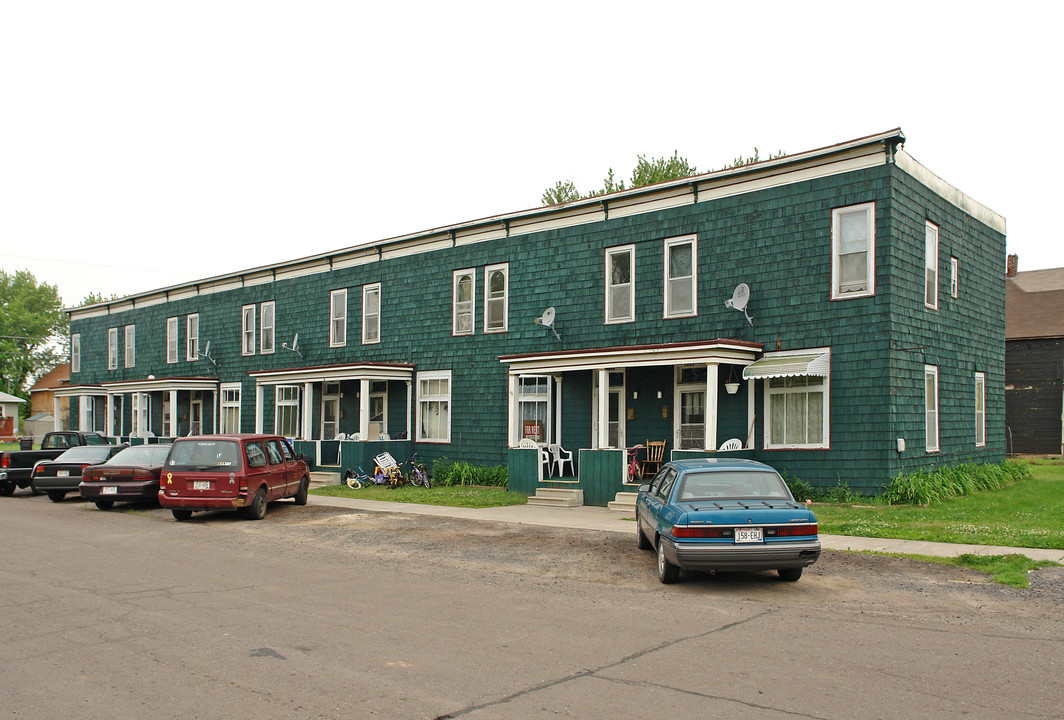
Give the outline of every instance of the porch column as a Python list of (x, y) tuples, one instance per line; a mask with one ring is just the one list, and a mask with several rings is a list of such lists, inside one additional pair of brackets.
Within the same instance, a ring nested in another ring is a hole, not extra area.
[(57, 431), (64, 429), (63, 420), (60, 414), (60, 397), (53, 392), (54, 428)]
[(413, 406), (412, 403), (413, 399), (412, 392), (412, 383), (409, 379), (405, 381), (407, 401), (406, 404), (406, 435), (408, 440), (413, 440), (412, 429)]
[(302, 419), (301, 427), (302, 429), (301, 437), (305, 440), (311, 440), (313, 434), (312, 430), (313, 416), (312, 408), (313, 392), (313, 383), (305, 381), (303, 390)]
[(218, 434), (218, 419), (219, 401), (220, 389), (217, 388), (212, 391), (212, 434)]
[(170, 390), (169, 393), (170, 415), (170, 436), (175, 438), (179, 436), (178, 419), (178, 404), (177, 400), (178, 394), (178, 390)]
[(754, 429), (755, 411), (755, 398), (756, 380), (752, 379), (746, 381), (747, 385), (747, 434), (745, 448), (753, 448), (756, 446)]
[(704, 430), (705, 428), (704, 449), (708, 451), (717, 449), (718, 397), (719, 365), (711, 362), (707, 367), (707, 379)]
[(596, 439), (596, 449), (603, 449), (608, 447), (609, 439), (608, 435), (609, 419), (609, 375), (608, 370), (604, 369), (597, 370), (598, 384), (598, 394), (597, 398), (598, 412), (598, 436)]
[(77, 430), (84, 432), (88, 429), (83, 427), (83, 423), (85, 415), (85, 407), (86, 403), (84, 395), (77, 395), (77, 407), (78, 409), (77, 414), (78, 418), (77, 423)]
[(518, 379), (516, 375), (508, 374), (507, 413), (508, 444), (511, 448), (519, 446), (521, 437), (523, 431), (517, 415), (516, 404), (517, 383)]
[(360, 414), (359, 423), (359, 434), (360, 440), (365, 441), (369, 439), (370, 403), (370, 380), (364, 378), (360, 380), (359, 389), (359, 410)]
[(105, 434), (108, 437), (114, 437), (114, 397), (112, 394), (108, 393), (106, 397)]
[(563, 376), (558, 375), (554, 376), (556, 390), (555, 416), (554, 433), (554, 443), (562, 445), (562, 437), (561, 432), (562, 424), (561, 420), (562, 416), (561, 412), (562, 400), (562, 382)]
[(263, 433), (264, 413), (264, 408), (263, 385), (256, 383), (255, 392), (255, 432), (259, 434)]

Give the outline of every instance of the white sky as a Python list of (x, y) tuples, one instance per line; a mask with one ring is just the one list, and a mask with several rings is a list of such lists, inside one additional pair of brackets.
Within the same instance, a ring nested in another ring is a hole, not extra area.
[(1008, 219), (1009, 251), (1020, 254), (1020, 270), (1064, 266), (1064, 244), (1053, 209), (1060, 204), (1061, 143), (1062, 5), (1018, 2), (769, 3), (657, 2), (411, 2), (182, 0), (0, 1), (0, 268), (31, 270), (39, 280), (58, 285), (66, 305), (77, 305), (90, 291), (123, 295), (539, 205), (541, 192), (559, 179), (572, 179), (583, 192), (599, 186), (610, 167), (627, 180), (638, 154), (656, 157), (678, 151), (703, 172), (754, 151), (798, 153), (901, 126), (911, 154), (936, 174)]

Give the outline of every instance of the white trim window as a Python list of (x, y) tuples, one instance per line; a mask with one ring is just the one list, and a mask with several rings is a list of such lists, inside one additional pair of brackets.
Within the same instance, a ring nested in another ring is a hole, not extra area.
[(677, 238), (665, 239), (664, 247), (664, 318), (671, 318), (697, 316), (697, 236), (691, 235)]
[(95, 431), (94, 423), (95, 417), (95, 398), (92, 396), (79, 396), (79, 422), (78, 429), (83, 432), (90, 432)]
[(347, 290), (345, 288), (331, 291), (330, 296), (330, 309), (329, 342), (330, 347), (341, 347), (346, 345), (347, 301)]
[(930, 309), (938, 309), (938, 261), (939, 227), (927, 220), (925, 230), (925, 306)]
[(938, 415), (939, 401), (938, 370), (937, 366), (926, 365), (924, 371), (925, 399), (925, 426), (926, 448), (927, 452), (938, 452), (940, 448), (939, 441), (939, 424)]
[(300, 414), (299, 409), (300, 387), (296, 385), (277, 385), (275, 389), (275, 433), (284, 437), (293, 438), (299, 437), (299, 428)]
[(118, 366), (118, 327), (113, 327), (108, 329), (107, 342), (107, 366), (109, 370), (115, 370)]
[(71, 361), (70, 372), (75, 373), (80, 372), (81, 355), (80, 342), (80, 333), (71, 334), (71, 343), (70, 347), (71, 351)]
[(275, 301), (268, 301), (260, 304), (260, 354), (272, 354), (275, 350)]
[(196, 314), (191, 314), (186, 317), (186, 360), (191, 362), (198, 360), (199, 352), (199, 316), (197, 312)]
[(453, 296), (452, 325), (452, 334), (456, 336), (461, 335), (472, 335), (475, 331), (475, 296), (476, 274), (474, 268), (458, 270), (453, 272), (452, 286)]
[(135, 367), (135, 325), (131, 324), (124, 327), (124, 365), (127, 369)]
[(178, 332), (178, 318), (175, 316), (166, 319), (166, 360), (168, 364), (175, 363), (178, 361), (178, 345), (179, 341)]
[(959, 260), (955, 257), (950, 257), (950, 296), (955, 299), (958, 298), (959, 292)]
[(875, 203), (860, 204), (832, 210), (832, 299), (841, 299), (870, 296), (875, 294)]
[(255, 336), (256, 332), (255, 321), (256, 309), (255, 305), (246, 305), (242, 307), (242, 355), (249, 356), (255, 354)]
[(985, 447), (986, 443), (985, 436), (985, 373), (981, 372), (975, 372), (975, 445), (978, 447)]
[(630, 322), (634, 321), (635, 287), (635, 245), (621, 246), (605, 250), (604, 282), (605, 302), (605, 324)]
[(363, 286), (362, 301), (362, 344), (374, 344), (380, 342), (381, 311), (381, 282)]
[(417, 441), (446, 443), (450, 441), (450, 416), (451, 372), (446, 371), (417, 372)]
[(147, 393), (142, 393), (134, 392), (131, 396), (131, 436), (142, 437), (148, 437), (151, 432), (151, 396)]
[[(830, 369), (827, 375), (799, 375), (765, 378), (765, 447), (773, 449), (825, 449), (829, 448), (830, 428)], [(766, 358), (783, 358), (788, 356), (830, 353), (829, 347), (774, 353), (764, 353)]]
[(517, 410), (518, 434), (520, 439), (528, 438), (538, 443), (547, 443), (552, 441), (552, 404), (551, 377), (547, 375), (522, 375), (517, 377)]
[(506, 332), (508, 327), (508, 263), (504, 263), (485, 267), (485, 304), (484, 333)]
[(220, 433), (239, 433), (241, 429), (241, 383), (223, 383), (220, 387), (220, 424), (219, 429)]

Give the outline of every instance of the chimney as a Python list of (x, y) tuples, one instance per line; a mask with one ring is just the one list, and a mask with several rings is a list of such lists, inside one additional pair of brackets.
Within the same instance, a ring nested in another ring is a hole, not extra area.
[(1018, 268), (1018, 254), (1007, 254), (1006, 277), (1013, 277), (1017, 274)]

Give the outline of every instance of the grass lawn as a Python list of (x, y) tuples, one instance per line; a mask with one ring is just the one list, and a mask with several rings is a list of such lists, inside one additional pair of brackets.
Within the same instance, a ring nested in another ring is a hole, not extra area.
[(19, 449), (19, 444), (16, 442), (11, 442), (7, 443), (0, 443), (0, 452), (8, 452), (15, 451)]
[(520, 494), (508, 492), (505, 488), (477, 486), (435, 486), (427, 490), (419, 487), (406, 486), (395, 489), (377, 486), (352, 489), (342, 485), (331, 485), (311, 490), (311, 494), (335, 497), (347, 497), (383, 501), (412, 503), (458, 507), (481, 508), (526, 504), (527, 498)]
[(890, 506), (873, 501), (869, 504), (818, 504), (813, 506), (821, 533), (832, 534), (1034, 548), (1064, 549), (1064, 462), (1056, 460), (1025, 460), (1032, 472), (1032, 479), (1000, 490), (983, 492), (927, 506)]

